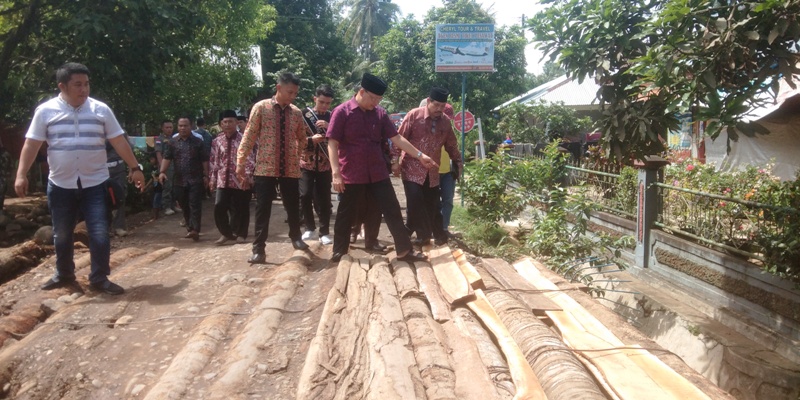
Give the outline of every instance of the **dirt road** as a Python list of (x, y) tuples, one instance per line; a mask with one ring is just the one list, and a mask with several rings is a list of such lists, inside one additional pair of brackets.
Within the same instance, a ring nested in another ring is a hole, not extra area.
[[(140, 225), (127, 237), (113, 239), (111, 279), (126, 288), (125, 295), (115, 296), (94, 292), (87, 287), (88, 253), (84, 248), (75, 254), (78, 282), (75, 286), (46, 292), (37, 289), (53, 272), (54, 257), (1, 286), (2, 323), (18, 323), (18, 329), (0, 350), (0, 394), (7, 399), (174, 399), (296, 399), (307, 353), (318, 330), (328, 294), (337, 278), (337, 265), (329, 263), (330, 248), (313, 241), (309, 252), (294, 251), (287, 236), (285, 214), (278, 201), (274, 204), (266, 265), (250, 265), (246, 261), (251, 253), (250, 243), (217, 247), (212, 244), (219, 237), (213, 224), (211, 199), (204, 202), (202, 237), (198, 243), (185, 238), (177, 214)], [(510, 399), (514, 391), (506, 366), (496, 365), (487, 376), (494, 398)], [(440, 369), (457, 377), (467, 355), (454, 351), (453, 338)], [(686, 368), (680, 371), (709, 392), (718, 393), (717, 389)], [(371, 256), (363, 251), (363, 240), (359, 240), (350, 251), (355, 258), (367, 259)], [(443, 330), (452, 338), (466, 331), (452, 324)], [(463, 321), (472, 318), (466, 309), (454, 310), (454, 321), (461, 314)], [(638, 335), (634, 341), (646, 347), (655, 347), (654, 343)], [(384, 226), (379, 240), (388, 245), (392, 243)], [(385, 304), (396, 301), (377, 290), (374, 298), (384, 297)], [(471, 330), (488, 337), (479, 324), (473, 323)], [(421, 380), (419, 384), (418, 398), (425, 398)], [(333, 366), (324, 366), (341, 374), (345, 371)], [(362, 398), (376, 398), (375, 392)], [(626, 339), (637, 335), (628, 331)]]

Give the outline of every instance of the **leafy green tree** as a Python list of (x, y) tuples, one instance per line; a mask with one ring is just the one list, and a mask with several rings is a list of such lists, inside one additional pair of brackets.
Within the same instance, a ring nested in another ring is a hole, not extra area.
[(556, 63), (551, 61), (549, 61), (544, 64), (542, 73), (538, 74), (526, 73), (526, 79), (525, 88), (533, 89), (558, 77), (566, 74), (566, 71)]
[[(264, 95), (269, 96), (274, 90), (274, 75), (283, 70), (299, 74), (304, 82), (301, 87), (303, 91), (297, 100), (298, 104), (311, 101), (310, 93), (317, 86), (324, 83), (336, 86), (342, 77), (347, 75), (356, 57), (337, 30), (337, 16), (328, 0), (270, 0), (269, 3), (274, 6), (278, 14), (275, 28), (260, 42), (262, 58), (262, 67), (264, 78)], [(304, 63), (303, 72), (294, 70), (292, 64)], [(291, 60), (292, 54), (300, 54), (303, 60)]]
[(92, 72), (93, 95), (111, 104), (123, 124), (130, 128), (139, 127), (143, 121), (154, 121), (183, 112), (195, 112), (215, 106), (231, 106), (241, 104), (232, 100), (234, 90), (244, 91), (256, 82), (249, 70), (252, 58), (250, 46), (271, 28), (274, 10), (259, 0), (245, 0), (233, 3), (222, 0), (197, 1), (145, 2), (137, 0), (112, 0), (101, 2), (78, 0), (0, 0), (0, 34), (4, 38), (0, 58), (0, 81), (4, 94), (0, 108), (0, 119), (21, 124), (30, 117), (31, 106), (54, 93), (53, 70), (66, 61), (78, 61), (86, 64)]
[[(409, 19), (401, 21), (379, 40), (376, 49), (381, 61), (376, 68), (377, 73), (386, 78), (390, 86), (386, 96), (394, 103), (397, 111), (405, 111), (417, 107), (421, 99), (426, 97), (431, 87), (437, 85), (450, 89), (452, 103), (459, 103), (463, 75), (456, 73), (435, 73), (435, 28), (437, 24), (468, 23), (494, 23), (493, 17), (474, 0), (458, 0), (441, 7), (431, 9), (422, 23)], [(467, 108), (478, 116), (488, 117), (491, 109), (523, 91), (526, 77), (524, 49), (526, 41), (519, 25), (495, 29), (495, 73), (467, 73)]]
[[(716, 138), (723, 126), (736, 127), (749, 135), (763, 130), (759, 126), (738, 122), (757, 102), (760, 95), (776, 89), (778, 79), (787, 79), (799, 72), (797, 47), (800, 36), (800, 0), (754, 2), (742, 1), (721, 2), (714, 0), (648, 0), (637, 2), (618, 0), (555, 0), (551, 7), (537, 15), (531, 22), (531, 28), (542, 49), (578, 80), (593, 78), (602, 85), (597, 97), (603, 108), (602, 128), (604, 145), (611, 157), (620, 158), (631, 156), (639, 158), (664, 151), (667, 132), (678, 127), (676, 112), (692, 111), (698, 120), (718, 120), (707, 125), (706, 133)], [(736, 132), (727, 128), (734, 140)]]
[(397, 20), (397, 16), (400, 12), (399, 5), (390, 2), (392, 0), (343, 0), (344, 6), (349, 7), (349, 13), (347, 17), (344, 21), (344, 34), (351, 46), (359, 52), (365, 60), (374, 61), (373, 56), (373, 47), (376, 39), (386, 33), (389, 29)]
[(574, 137), (586, 131), (592, 123), (589, 118), (577, 118), (573, 109), (566, 107), (562, 103), (552, 104), (539, 101), (532, 104), (522, 104), (516, 103), (504, 108), (500, 111), (501, 119), (498, 125), (498, 131), (511, 135), (516, 142), (531, 143), (546, 143), (559, 139)]

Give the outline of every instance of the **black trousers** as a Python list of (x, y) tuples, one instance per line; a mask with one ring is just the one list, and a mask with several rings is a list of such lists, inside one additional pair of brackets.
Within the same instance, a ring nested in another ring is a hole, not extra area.
[(359, 198), (355, 212), (355, 216), (351, 234), (356, 235), (360, 234), (362, 223), (364, 228), (364, 246), (368, 248), (378, 243), (378, 238), (381, 220), (381, 214), (380, 209), (369, 191), (364, 191), (364, 195)]
[(404, 180), (403, 183), (406, 196), (407, 206), (408, 228), (416, 233), (418, 239), (425, 241), (433, 238), (441, 240), (446, 240), (447, 236), (443, 228), (441, 211), (440, 186), (429, 187), (429, 181), (427, 178), (423, 185)]
[(230, 238), (237, 237), (246, 238), (248, 233), (250, 213), (249, 206), (249, 202), (252, 195), (250, 190), (244, 190), (232, 188), (217, 188), (215, 197), (214, 216), (215, 223), (218, 230), (223, 236)]
[(197, 183), (184, 186), (173, 186), (172, 191), (182, 209), (187, 231), (194, 231), (199, 233), (201, 226), (202, 204), (202, 200), (204, 196), (204, 187), (202, 183)]
[(265, 250), (269, 227), (272, 205), (277, 196), (277, 187), (280, 186), (281, 197), (282, 203), (287, 213), (289, 229), (289, 236), (292, 241), (301, 240), (299, 217), (299, 179), (297, 178), (254, 176), (254, 187), (257, 198), (255, 221), (255, 238), (252, 245), (254, 254), (263, 254)]
[(358, 201), (366, 192), (371, 195), (382, 214), (389, 230), (394, 240), (397, 254), (404, 255), (412, 250), (411, 242), (406, 228), (404, 224), (399, 203), (389, 178), (381, 181), (367, 184), (346, 184), (337, 211), (337, 215), (334, 226), (334, 235), (333, 252), (343, 254), (348, 253), (351, 227), (358, 208)]
[(302, 214), (305, 222), (306, 230), (311, 231), (317, 230), (314, 218), (314, 210), (316, 209), (319, 219), (320, 226), (319, 235), (328, 235), (332, 210), (331, 195), (332, 171), (316, 171), (302, 170), (302, 174), (299, 183), (299, 189)]

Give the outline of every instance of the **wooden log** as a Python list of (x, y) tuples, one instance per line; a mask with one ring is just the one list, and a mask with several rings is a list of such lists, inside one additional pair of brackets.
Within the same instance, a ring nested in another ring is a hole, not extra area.
[[(622, 399), (636, 399), (646, 395), (650, 399), (673, 399), (677, 398), (708, 399), (709, 397), (681, 375), (676, 372), (645, 350), (622, 348), (627, 346), (600, 322), (574, 300), (563, 292), (553, 291), (546, 295), (562, 307), (564, 311), (547, 311), (546, 313), (561, 331), (565, 342), (573, 348), (599, 351), (581, 352), (582, 357), (589, 361), (602, 376), (597, 380), (606, 380), (616, 395)], [(557, 286), (541, 275), (531, 259), (526, 259), (514, 264), (514, 268), (526, 279), (540, 289), (557, 290)]]
[(459, 267), (472, 288), (475, 289), (484, 288), (484, 283), (480, 274), (471, 263), (467, 260), (466, 255), (461, 249), (457, 249), (452, 252), (456, 262)]
[(283, 311), (301, 285), (301, 280), (307, 273), (307, 266), (311, 263), (309, 255), (304, 251), (296, 250), (291, 258), (276, 270), (271, 282), (262, 287), (260, 295), (261, 299), (260, 303), (253, 308), (246, 324), (243, 329), (234, 340), (226, 354), (219, 374), (209, 390), (208, 397), (212, 399), (229, 399), (234, 394), (245, 395), (238, 391), (244, 387), (249, 376), (247, 371), (256, 364), (259, 355), (266, 345), (276, 333), (283, 318)]
[(27, 241), (9, 248), (0, 249), (0, 280), (5, 280), (11, 278), (24, 269), (35, 266), (46, 254), (43, 248), (33, 241)]
[(415, 263), (416, 275), (419, 285), (420, 290), (425, 294), (431, 309), (432, 314), (435, 320), (439, 322), (449, 321), (451, 318), (450, 306), (445, 299), (437, 282), (432, 268), (429, 263)]
[(413, 270), (407, 263), (393, 261), (394, 281), (400, 295), (400, 304), (413, 348), (413, 352), (426, 394), (428, 400), (453, 400), (457, 398), (455, 391), (455, 373), (450, 363), (448, 355), (450, 351), (446, 344), (442, 328), (433, 318), (431, 312), (418, 289)]
[[(37, 329), (32, 329), (41, 321), (39, 312), (33, 308), (41, 308), (41, 302), (47, 299), (54, 299), (65, 293), (59, 289), (48, 291), (40, 291), (33, 295), (25, 297), (26, 306), (22, 308), (20, 313), (15, 316), (9, 316), (18, 322), (11, 328), (2, 328), (19, 335), (26, 335), (21, 340), (10, 345), (3, 346), (0, 352), (0, 386), (8, 382), (12, 375), (13, 360), (19, 351), (37, 340), (42, 336), (49, 335), (63, 328), (60, 323), (72, 317), (78, 308), (71, 307), (66, 311), (61, 311), (54, 314), (47, 319), (48, 325), (41, 326)], [(146, 266), (177, 251), (175, 248), (166, 248), (149, 253), (145, 256), (136, 258), (128, 265), (132, 269), (142, 266)], [(131, 255), (144, 254), (145, 250), (137, 250), (121, 249), (111, 255), (113, 265), (115, 257), (121, 258), (124, 256), (130, 259)], [(76, 274), (79, 264), (80, 258), (76, 263)], [(85, 267), (88, 267), (88, 253), (85, 258), (87, 262)], [(23, 330), (22, 327), (30, 327)]]
[(408, 328), (405, 323), (400, 303), (394, 282), (385, 260), (372, 266), (368, 273), (368, 282), (375, 286), (375, 296), (366, 339), (366, 346), (368, 354), (370, 379), (366, 383), (366, 399), (386, 400), (425, 399), (425, 389), (412, 351)]
[(453, 258), (452, 254), (447, 246), (430, 249), (430, 256), (431, 265), (445, 299), (448, 303), (452, 304), (463, 301), (469, 301), (474, 299), (474, 292), (469, 283)]
[[(50, 291), (38, 291), (33, 295), (19, 298), (8, 315), (0, 317), (0, 348), (8, 338), (17, 338), (25, 335), (32, 331), (38, 324), (46, 318), (46, 313), (41, 305), (45, 300), (54, 299), (71, 291), (67, 287)], [(146, 253), (143, 249), (124, 248), (111, 254), (110, 265), (115, 268), (122, 263)], [(87, 253), (86, 257), (81, 257), (76, 263), (76, 275), (78, 275), (78, 282), (83, 286), (84, 290), (88, 290), (88, 283), (83, 275), (84, 270), (90, 266), (89, 258)], [(48, 267), (56, 261), (54, 256), (37, 268)], [(137, 265), (146, 265), (148, 260), (137, 260)]]
[(316, 390), (326, 383), (325, 379), (331, 371), (326, 367), (330, 362), (327, 352), (328, 347), (326, 341), (326, 337), (332, 329), (332, 318), (344, 308), (346, 289), (352, 260), (351, 256), (344, 256), (338, 264), (336, 279), (334, 285), (329, 291), (320, 321), (317, 327), (316, 333), (309, 346), (298, 384), (297, 399), (308, 399), (317, 398)]
[(546, 399), (543, 389), (536, 376), (516, 343), (480, 288), (476, 289), (474, 300), (467, 302), (467, 306), (481, 319), (486, 327), (491, 331), (508, 361), (510, 373), (516, 389), (514, 400), (542, 400)]
[(392, 267), (395, 285), (400, 299), (403, 299), (409, 296), (421, 296), (413, 268), (407, 263), (394, 259), (392, 262)]
[(356, 259), (351, 264), (346, 292), (346, 305), (338, 319), (333, 325), (333, 329), (328, 339), (331, 371), (333, 375), (326, 393), (332, 393), (331, 397), (314, 397), (309, 399), (318, 400), (332, 398), (337, 400), (362, 399), (366, 396), (365, 382), (369, 380), (369, 366), (366, 336), (372, 311), (375, 292), (374, 286), (367, 281), (367, 274), (368, 264), (362, 266), (361, 261)]
[(193, 331), (194, 332), (189, 340), (172, 360), (169, 366), (146, 396), (145, 400), (180, 398), (184, 396), (192, 381), (208, 363), (215, 352), (220, 342), (225, 339), (229, 327), (234, 318), (233, 314), (245, 305), (251, 293), (248, 287), (241, 285), (236, 285), (227, 290), (212, 311)]
[(503, 291), (501, 285), (478, 267), (478, 271), (484, 277), (487, 288), (486, 296), (519, 346), (540, 382), (548, 399), (552, 400), (571, 399), (605, 400), (606, 396), (593, 380), (593, 376), (586, 370), (580, 360), (574, 354), (571, 349), (562, 342), (559, 336), (533, 314), (528, 306), (508, 292)]
[[(491, 337), (474, 314), (464, 307), (459, 307), (453, 310), (453, 318), (452, 325), (445, 324), (446, 329), (452, 327), (448, 334), (448, 338), (458, 338), (453, 331), (457, 332), (464, 336), (464, 340), (475, 347), (479, 360), (480, 368), (474, 372), (464, 372), (462, 364), (461, 356), (457, 354), (452, 355), (457, 359), (452, 363), (456, 367), (457, 381), (457, 390), (466, 386), (470, 390), (462, 390), (458, 393), (460, 397), (480, 399), (497, 397), (505, 400), (512, 399), (515, 392), (515, 388), (511, 378), (507, 362)], [(470, 397), (469, 393), (482, 393), (471, 386), (478, 384), (478, 389), (483, 389), (482, 376), (484, 369), (492, 388), (490, 394), (485, 397)], [(451, 348), (464, 349), (452, 343)], [(466, 371), (472, 371), (476, 367), (472, 366)], [(472, 357), (471, 353), (467, 352), (465, 356)], [(471, 345), (466, 348), (471, 351)], [(470, 361), (470, 357), (463, 361)], [(471, 382), (464, 383), (465, 379)]]
[(549, 310), (561, 310), (561, 307), (544, 295), (540, 293), (536, 293), (537, 289), (514, 270), (512, 266), (502, 259), (483, 259), (483, 266), (490, 275), (496, 280), (506, 289), (511, 291), (518, 297), (534, 312), (539, 312)]

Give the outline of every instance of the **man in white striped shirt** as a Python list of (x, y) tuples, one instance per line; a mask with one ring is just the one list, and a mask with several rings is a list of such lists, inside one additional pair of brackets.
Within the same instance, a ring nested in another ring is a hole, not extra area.
[(105, 145), (107, 139), (129, 168), (129, 178), (139, 188), (143, 188), (144, 178), (141, 170), (121, 127), (110, 108), (105, 104), (89, 97), (89, 71), (86, 66), (76, 63), (66, 63), (57, 70), (56, 76), (60, 92), (58, 96), (39, 105), (34, 114), (21, 154), (15, 185), (17, 196), (24, 197), (28, 189), (27, 173), (44, 141), (48, 143), (48, 163), (50, 167), (47, 190), (48, 203), (51, 213), (56, 254), (56, 273), (41, 287), (44, 291), (68, 285), (75, 281), (73, 231), (80, 215), (86, 221), (91, 259), (90, 285), (93, 289), (116, 295), (124, 293), (124, 288), (108, 280), (110, 251), (106, 198), (108, 191), (107, 181), (109, 177)]

